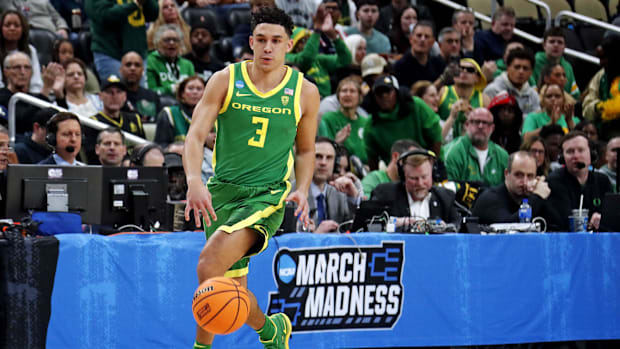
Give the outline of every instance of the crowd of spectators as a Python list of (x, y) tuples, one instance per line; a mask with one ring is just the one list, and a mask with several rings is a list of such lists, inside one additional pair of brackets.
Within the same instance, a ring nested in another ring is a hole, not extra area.
[[(591, 229), (599, 229), (604, 194), (615, 191), (617, 150), (620, 146), (620, 68), (611, 63), (620, 58), (620, 36), (607, 34), (598, 49), (600, 69), (585, 86), (578, 86), (575, 74), (580, 62), (565, 57), (565, 28), (551, 27), (544, 32), (541, 46), (520, 40), (513, 34), (518, 14), (511, 7), (497, 7), (489, 29), (483, 29), (471, 10), (439, 12), (425, 1), (387, 0), (230, 0), (89, 0), (85, 1), (21, 0), (0, 8), (0, 116), (0, 170), (9, 162), (75, 165), (163, 165), (166, 158), (180, 153), (196, 106), (211, 75), (232, 63), (252, 58), (249, 21), (226, 24), (237, 13), (251, 14), (263, 7), (282, 7), (296, 24), (286, 61), (317, 86), (321, 97), (316, 147), (316, 167), (309, 199), (313, 215), (313, 232), (337, 231), (352, 220), (361, 201), (390, 201), (397, 219), (397, 231), (410, 226), (410, 218), (434, 219), (459, 226), (461, 215), (477, 215), (482, 223), (518, 222), (517, 211), (522, 200), (528, 198), (534, 215), (546, 218), (549, 230), (568, 230), (567, 215), (582, 199), (590, 214)], [(23, 92), (111, 126), (100, 131), (81, 126), (77, 117), (37, 107), (21, 102), (16, 105), (16, 143), (8, 153), (5, 147), (8, 103), (12, 94)], [(57, 39), (49, 53), (29, 43), (29, 29), (53, 32)], [(204, 147), (203, 180), (213, 174), (211, 162), (215, 140), (215, 132)], [(151, 140), (149, 144), (133, 149), (121, 131)], [(451, 23), (446, 23), (446, 13), (452, 13)]]

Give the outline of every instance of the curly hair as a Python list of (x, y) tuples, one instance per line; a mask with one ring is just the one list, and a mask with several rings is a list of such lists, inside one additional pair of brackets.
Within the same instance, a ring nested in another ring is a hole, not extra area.
[(290, 38), (292, 36), (293, 28), (294, 26), (291, 17), (282, 10), (278, 8), (264, 7), (252, 15), (251, 23), (251, 27), (252, 33), (258, 24), (264, 23), (282, 25)]

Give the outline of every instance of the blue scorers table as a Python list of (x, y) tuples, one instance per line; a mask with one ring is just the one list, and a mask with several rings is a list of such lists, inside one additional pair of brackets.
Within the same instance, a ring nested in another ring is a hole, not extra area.
[[(293, 321), (292, 348), (329, 348), (466, 345), (607, 339), (620, 339), (620, 234), (592, 234), (442, 235), (430, 236), (376, 233), (311, 235), (313, 234), (286, 234), (270, 241), (268, 249), (250, 263), (249, 284), (263, 310), (287, 312)], [(74, 234), (58, 235), (59, 254), (51, 300), (51, 315), (47, 337), (47, 348), (131, 347), (190, 348), (193, 341), (196, 326), (191, 313), (191, 297), (197, 285), (195, 266), (205, 238), (199, 231), (161, 234), (103, 236)], [(262, 348), (255, 334), (248, 326), (230, 335), (216, 337), (215, 348)]]

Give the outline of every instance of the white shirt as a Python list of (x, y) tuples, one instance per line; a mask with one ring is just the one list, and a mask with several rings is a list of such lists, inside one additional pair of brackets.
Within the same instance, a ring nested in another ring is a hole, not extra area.
[(480, 169), (480, 173), (483, 174), (484, 172), (484, 168), (486, 164), (488, 153), (488, 147), (484, 150), (480, 150), (474, 147), (474, 149), (476, 152), (478, 156), (478, 160)]
[(419, 201), (414, 201), (410, 194), (408, 192), (407, 194), (409, 206), (410, 214), (411, 217), (428, 219), (430, 215), (430, 201), (431, 195), (430, 191), (423, 200)]

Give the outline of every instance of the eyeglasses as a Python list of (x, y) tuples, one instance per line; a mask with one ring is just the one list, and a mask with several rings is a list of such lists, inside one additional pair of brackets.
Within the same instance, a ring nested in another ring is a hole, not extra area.
[(478, 120), (467, 120), (468, 123), (475, 126), (489, 126), (493, 124), (493, 122), (492, 121)]
[(7, 69), (12, 70), (23, 70), (28, 71), (32, 70), (32, 66), (28, 65), (14, 65), (16, 66), (7, 67)]
[(531, 153), (535, 155), (538, 154), (545, 154), (545, 150), (543, 150), (531, 148), (529, 151)]
[(175, 37), (170, 37), (166, 38), (162, 38), (162, 41), (166, 43), (176, 43), (180, 42), (180, 39)]
[(461, 71), (463, 71), (472, 74), (477, 73), (477, 71), (475, 67), (463, 66), (459, 66)]

